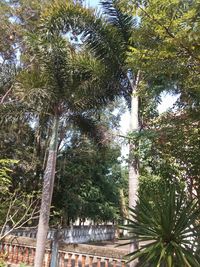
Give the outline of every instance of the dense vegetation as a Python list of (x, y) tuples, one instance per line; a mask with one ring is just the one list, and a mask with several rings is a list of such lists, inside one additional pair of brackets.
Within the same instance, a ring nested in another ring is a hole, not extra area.
[[(66, 226), (77, 220), (81, 223), (88, 219), (96, 223), (111, 221), (116, 223), (127, 214), (126, 204), (131, 208), (128, 230), (143, 240), (155, 240), (160, 241), (142, 251), (131, 254), (132, 259), (139, 257), (143, 266), (198, 266), (200, 262), (198, 257), (199, 241), (200, 172), (199, 161), (200, 135), (200, 83), (199, 14), (200, 4), (196, 1), (173, 0), (166, 2), (162, 0), (135, 1), (117, 0), (101, 1), (102, 14), (97, 14), (94, 10), (84, 7), (82, 1), (35, 1), (23, 0), (11, 1), (0, 0), (1, 25), (0, 30), (0, 138), (0, 192), (0, 223), (2, 227), (0, 238), (4, 236), (6, 224), (12, 229), (25, 225), (37, 225), (40, 205), (40, 223), (47, 231), (50, 214), (50, 224), (54, 226)], [(119, 136), (119, 123), (122, 107), (123, 101), (131, 113), (131, 121), (130, 132), (125, 136)], [(162, 114), (158, 113), (157, 107), (161, 100), (162, 93), (178, 95), (173, 108)], [(129, 144), (129, 157), (126, 168), (121, 166), (120, 153), (121, 141)], [(192, 242), (187, 241), (193, 229)], [(187, 217), (192, 219), (187, 222), (181, 219)], [(19, 211), (12, 217), (17, 206)]]

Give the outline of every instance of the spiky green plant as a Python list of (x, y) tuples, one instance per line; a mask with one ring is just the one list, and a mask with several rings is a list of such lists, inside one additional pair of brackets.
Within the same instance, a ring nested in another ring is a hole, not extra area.
[(132, 261), (138, 258), (140, 259), (139, 266), (174, 267), (178, 267), (182, 266), (187, 267), (196, 267), (200, 266), (200, 258), (196, 251), (197, 249), (197, 241), (200, 235), (199, 219), (200, 213), (199, 208), (196, 201), (192, 200), (188, 201), (184, 190), (177, 192), (176, 186), (172, 185), (160, 188), (158, 194), (152, 196), (152, 201), (147, 201), (145, 195), (141, 196), (137, 203), (137, 208), (130, 210), (132, 218), (128, 219), (128, 224), (121, 227), (129, 231), (129, 239), (137, 238), (139, 242), (144, 242), (138, 250), (126, 255), (127, 261)]

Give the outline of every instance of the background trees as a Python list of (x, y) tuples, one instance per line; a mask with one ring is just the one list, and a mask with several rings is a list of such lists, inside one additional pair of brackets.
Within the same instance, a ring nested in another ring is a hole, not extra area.
[[(116, 221), (119, 217), (119, 200), (118, 196), (121, 183), (121, 175), (120, 166), (118, 160), (120, 153), (119, 147), (115, 146), (100, 149), (86, 137), (81, 137), (74, 133), (70, 143), (61, 152), (62, 156), (58, 161), (57, 179), (55, 183), (55, 190), (53, 200), (53, 205), (56, 211), (61, 212), (60, 222), (62, 225), (66, 225), (78, 219), (80, 223), (85, 221), (85, 219), (89, 218), (95, 223), (105, 221)], [(55, 217), (51, 219), (55, 221)]]
[[(198, 3), (195, 1), (191, 1), (187, 3), (183, 1), (171, 1), (167, 4), (163, 1), (156, 1), (134, 1), (128, 6), (133, 15), (137, 9), (137, 14), (140, 18), (139, 27), (135, 30), (133, 40), (132, 47), (130, 47), (130, 60), (134, 64), (138, 64), (141, 69), (145, 71), (146, 75), (150, 78), (151, 84), (153, 86), (169, 85), (170, 90), (181, 93), (182, 100), (187, 95), (191, 99), (193, 94), (195, 103), (199, 96), (198, 82), (199, 76), (198, 67), (199, 57), (198, 38), (196, 30), (198, 26)], [(137, 39), (137, 43), (133, 42)]]

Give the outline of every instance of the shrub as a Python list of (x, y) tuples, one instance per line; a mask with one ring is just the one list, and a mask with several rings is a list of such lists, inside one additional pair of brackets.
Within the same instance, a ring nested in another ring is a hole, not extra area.
[(159, 187), (159, 193), (151, 196), (152, 202), (148, 201), (145, 195), (141, 195), (139, 200), (135, 209), (130, 209), (131, 219), (127, 219), (128, 221), (127, 225), (120, 227), (129, 231), (129, 239), (132, 240), (136, 238), (139, 241), (144, 241), (147, 243), (133, 253), (126, 255), (126, 259), (129, 261), (133, 261), (134, 259), (139, 258), (140, 262), (139, 266), (166, 267), (178, 267), (182, 266), (187, 267), (195, 267), (200, 266), (200, 257), (196, 251), (197, 249), (197, 242), (200, 238), (199, 223), (199, 218), (200, 212), (196, 201), (189, 201), (186, 199), (186, 195), (184, 191), (176, 190), (176, 186), (172, 185)]

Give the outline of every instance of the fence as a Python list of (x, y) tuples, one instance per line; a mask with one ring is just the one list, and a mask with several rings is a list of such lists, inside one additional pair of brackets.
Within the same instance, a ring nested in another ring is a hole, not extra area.
[[(63, 243), (59, 245), (57, 261), (56, 266), (63, 267), (112, 267), (125, 267), (126, 265), (122, 257), (128, 252), (117, 249), (112, 249), (104, 247), (99, 247), (80, 244), (81, 245), (67, 245)], [(34, 265), (35, 249), (35, 239), (20, 237), (9, 236), (1, 243), (0, 252), (7, 262), (16, 264), (23, 263), (30, 266)], [(51, 248), (51, 241), (47, 241), (46, 246), (45, 256), (44, 260), (43, 267), (50, 267), (52, 249)]]
[[(92, 225), (94, 226), (73, 226), (68, 228), (64, 228), (59, 230), (54, 229), (50, 229), (46, 238), (50, 240), (54, 238), (55, 232), (58, 232), (60, 238), (63, 242), (77, 244), (95, 241), (99, 241), (112, 240), (115, 238), (115, 232), (116, 234), (115, 227), (112, 225), (102, 225), (96, 226)], [(36, 238), (37, 233), (37, 229), (33, 228), (21, 228), (23, 229), (16, 230), (12, 232), (12, 235), (28, 237), (32, 238)]]

